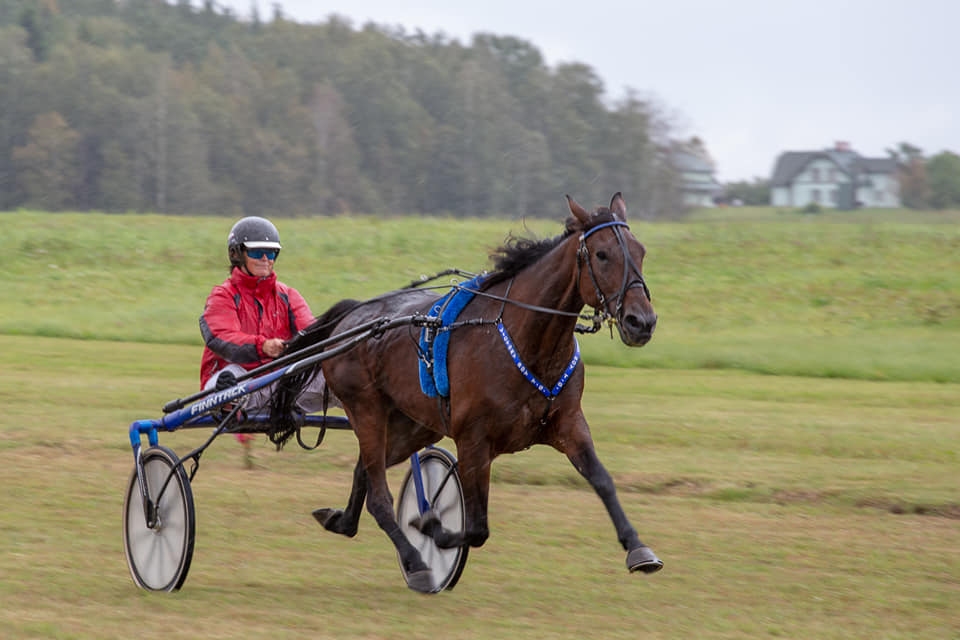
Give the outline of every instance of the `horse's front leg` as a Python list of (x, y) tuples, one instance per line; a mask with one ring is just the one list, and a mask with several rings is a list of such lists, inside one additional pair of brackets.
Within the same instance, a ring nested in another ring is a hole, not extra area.
[(316, 509), (311, 513), (323, 527), (329, 531), (353, 537), (357, 534), (359, 520), (367, 492), (368, 478), (361, 459), (359, 458), (354, 470), (352, 487), (347, 506), (344, 510), (325, 508)]
[(611, 477), (597, 456), (592, 441), (575, 452), (568, 453), (568, 458), (576, 469), (592, 486), (604, 504), (614, 524), (620, 543), (627, 552), (626, 565), (630, 572), (641, 571), (645, 573), (654, 573), (663, 567), (662, 561), (645, 545), (639, 540), (637, 532), (627, 518), (618, 499), (616, 489)]
[(454, 531), (444, 528), (440, 516), (432, 508), (409, 523), (425, 535), (431, 538), (439, 548), (448, 549), (467, 545), (475, 547), (481, 547), (489, 537), (489, 530), (487, 520), (491, 457), (487, 452), (486, 444), (467, 446), (461, 441), (457, 441), (457, 448), (459, 459), (457, 465), (458, 473), (463, 491), (464, 505), (464, 527), (462, 531)]
[[(465, 516), (463, 532), (459, 536), (455, 535), (449, 540), (442, 540), (448, 547), (468, 545), (472, 547), (480, 547), (489, 539), (488, 506), (491, 466), (493, 458), (488, 443), (482, 439), (461, 438), (457, 442), (458, 460), (458, 468), (464, 495)], [(440, 539), (437, 546), (441, 546)]]

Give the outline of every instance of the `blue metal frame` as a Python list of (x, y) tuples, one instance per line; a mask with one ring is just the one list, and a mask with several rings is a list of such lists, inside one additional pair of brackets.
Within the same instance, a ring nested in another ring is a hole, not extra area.
[[(326, 355), (322, 353), (295, 362), (285, 367), (239, 383), (227, 389), (196, 394), (196, 401), (182, 408), (171, 411), (159, 419), (145, 419), (133, 421), (129, 428), (129, 439), (133, 453), (138, 483), (144, 506), (144, 512), (148, 528), (152, 528), (156, 522), (155, 503), (150, 500), (144, 477), (142, 458), (142, 438), (146, 435), (149, 446), (154, 447), (159, 445), (159, 430), (170, 432), (183, 428), (197, 428), (215, 426), (214, 432), (204, 444), (178, 460), (160, 491), (161, 495), (176, 469), (187, 459), (194, 459), (195, 466), (190, 475), (191, 480), (199, 462), (199, 456), (217, 436), (227, 430), (227, 426), (247, 395), (322, 359)], [(342, 416), (308, 415), (304, 417), (305, 425), (323, 428), (350, 428), (348, 420)], [(239, 404), (224, 420), (216, 420), (210, 412), (232, 402)], [(269, 424), (269, 415), (249, 416), (244, 420), (254, 426)], [(168, 405), (179, 406), (181, 402), (177, 401)]]
[(410, 458), (411, 468), (411, 472), (413, 477), (418, 506), (418, 510), (421, 516), (430, 510), (430, 502), (426, 499), (419, 457), (419, 452), (415, 452)]
[(142, 443), (142, 436), (146, 435), (150, 446), (158, 446), (158, 431), (162, 429), (169, 432), (174, 431), (182, 427), (192, 427), (207, 426), (215, 423), (212, 417), (208, 415), (210, 411), (237, 400), (248, 394), (272, 383), (287, 374), (294, 365), (289, 367), (243, 382), (222, 391), (214, 392), (183, 408), (172, 412), (159, 419), (134, 420), (129, 429), (129, 437), (135, 459), (139, 459), (139, 453)]

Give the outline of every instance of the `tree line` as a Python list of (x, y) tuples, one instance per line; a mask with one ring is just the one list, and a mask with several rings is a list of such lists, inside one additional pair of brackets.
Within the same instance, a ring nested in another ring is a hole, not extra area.
[(305, 215), (349, 212), (484, 215), (554, 215), (565, 192), (584, 199), (601, 198), (622, 189), (636, 215), (661, 216), (680, 210), (679, 177), (669, 163), (672, 132), (664, 107), (632, 90), (609, 101), (601, 80), (590, 66), (575, 62), (548, 66), (536, 45), (514, 37), (476, 33), (468, 45), (447, 37), (368, 24), (358, 28), (336, 15), (317, 25), (287, 21), (278, 7), (266, 21), (254, 10), (242, 19), (210, 0), (195, 8), (188, 0), (0, 0), (0, 210), (28, 207), (50, 210), (151, 211), (167, 213)]
[(930, 157), (925, 157), (922, 149), (908, 142), (901, 142), (896, 147), (887, 149), (888, 155), (896, 160), (899, 168), (899, 177), (901, 200), (904, 206), (916, 209), (947, 209), (960, 208), (960, 156), (951, 151), (944, 150)]

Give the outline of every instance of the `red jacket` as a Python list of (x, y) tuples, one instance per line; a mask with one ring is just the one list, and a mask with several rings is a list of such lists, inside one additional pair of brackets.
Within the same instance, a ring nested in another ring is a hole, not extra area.
[(203, 352), (200, 371), (201, 389), (212, 375), (230, 363), (239, 364), (249, 371), (271, 360), (262, 350), (263, 344), (269, 338), (290, 339), (295, 333), (311, 324), (315, 319), (305, 300), (297, 290), (278, 281), (275, 273), (262, 279), (246, 274), (236, 266), (228, 279), (213, 289), (207, 300), (200, 321), (200, 329), (206, 346)]

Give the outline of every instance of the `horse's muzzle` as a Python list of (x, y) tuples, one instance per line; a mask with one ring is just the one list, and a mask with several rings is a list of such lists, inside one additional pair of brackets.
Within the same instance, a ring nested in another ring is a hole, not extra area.
[(642, 346), (650, 341), (657, 323), (657, 315), (651, 311), (638, 314), (625, 313), (622, 318), (617, 324), (619, 333), (622, 341), (629, 346)]

